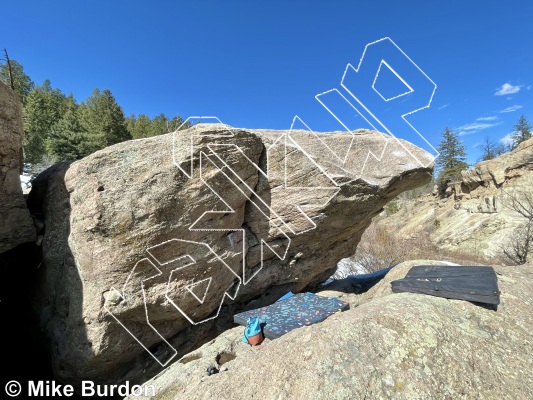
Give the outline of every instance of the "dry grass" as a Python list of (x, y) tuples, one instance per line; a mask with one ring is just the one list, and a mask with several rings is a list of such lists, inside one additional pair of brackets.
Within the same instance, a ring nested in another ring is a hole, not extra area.
[(364, 233), (355, 253), (349, 260), (360, 265), (370, 272), (376, 271), (408, 260), (423, 259), (441, 260), (463, 265), (506, 265), (504, 257), (489, 258), (476, 248), (460, 251), (447, 251), (437, 248), (430, 240), (431, 231), (423, 231), (417, 237), (409, 239), (402, 238), (397, 234), (398, 227), (383, 224), (377, 218)]

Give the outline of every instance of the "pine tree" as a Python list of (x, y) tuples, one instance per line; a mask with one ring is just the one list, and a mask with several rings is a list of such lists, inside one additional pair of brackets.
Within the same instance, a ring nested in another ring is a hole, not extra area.
[(132, 135), (134, 139), (150, 137), (152, 130), (152, 122), (149, 117), (141, 113), (136, 119), (134, 129)]
[(63, 116), (52, 128), (50, 135), (46, 142), (46, 147), (49, 153), (55, 157), (58, 161), (71, 160), (76, 160), (81, 158), (88, 153), (86, 134), (80, 123), (79, 111), (79, 107), (71, 94), (67, 99), (67, 110)]
[(39, 163), (43, 157), (49, 154), (45, 145), (49, 137), (52, 128), (62, 117), (66, 110), (67, 105), (66, 96), (58, 89), (53, 89), (49, 80), (46, 80), (42, 86), (36, 88), (28, 93), (23, 111), (25, 136), (24, 145), (24, 157), (26, 162), (35, 163)]
[(184, 123), (184, 119), (179, 116), (176, 116), (172, 118), (172, 119), (169, 123), (169, 131), (172, 132), (176, 131), (178, 129), (182, 130), (185, 129), (189, 128), (193, 125), (189, 122)]
[(151, 127), (149, 136), (155, 136), (165, 134), (169, 132), (169, 121), (167, 117), (162, 113), (152, 119)]
[(463, 170), (468, 168), (468, 164), (466, 162), (466, 154), (465, 147), (459, 140), (457, 135), (451, 130), (446, 127), (442, 135), (443, 139), (439, 144), (438, 149), (440, 154), (436, 161), (436, 167), (439, 172), (437, 182), (441, 188), (449, 182)]
[(512, 149), (516, 148), (519, 144), (526, 140), (530, 139), (532, 136), (532, 127), (529, 123), (524, 115), (522, 115), (514, 126), (515, 132), (512, 137), (513, 141)]
[(136, 138), (134, 136), (134, 130), (135, 126), (136, 118), (134, 114), (131, 114), (131, 115), (125, 118), (125, 126), (129, 133), (132, 138)]
[(168, 133), (180, 129), (186, 129), (192, 126), (190, 122), (184, 123), (184, 119), (179, 116), (175, 116), (170, 121), (162, 112), (152, 120), (147, 115), (141, 114), (136, 117), (133, 114), (126, 118), (126, 125), (128, 130), (134, 139), (144, 138)]
[[(26, 99), (29, 93), (34, 89), (35, 85), (34, 83), (28, 75), (24, 73), (23, 66), (15, 60), (10, 60), (11, 72), (13, 76), (14, 90), (19, 96), (23, 104), (26, 104)], [(0, 80), (7, 85), (11, 86), (9, 74), (9, 69), (7, 63), (3, 64), (0, 64)]]
[(100, 93), (99, 89), (95, 89), (90, 97), (85, 102), (80, 105), (80, 121), (82, 129), (87, 133), (87, 144), (86, 153), (88, 154), (103, 148), (132, 138), (132, 137), (126, 126), (126, 122), (122, 108), (116, 102), (111, 92), (107, 88)]

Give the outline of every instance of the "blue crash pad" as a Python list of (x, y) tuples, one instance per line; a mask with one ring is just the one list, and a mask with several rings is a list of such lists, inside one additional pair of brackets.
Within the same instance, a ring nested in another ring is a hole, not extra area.
[(299, 327), (311, 325), (324, 320), (331, 315), (338, 311), (343, 311), (349, 308), (349, 304), (336, 298), (323, 297), (312, 293), (300, 293), (278, 301), (272, 305), (234, 315), (234, 322), (239, 324), (245, 326), (250, 317), (259, 317), (264, 324), (263, 330), (264, 336), (270, 339), (275, 339)]

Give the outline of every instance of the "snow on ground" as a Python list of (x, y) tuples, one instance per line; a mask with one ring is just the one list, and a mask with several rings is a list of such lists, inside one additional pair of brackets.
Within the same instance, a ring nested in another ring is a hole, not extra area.
[(21, 185), (22, 189), (26, 189), (30, 187), (31, 187), (30, 180), (33, 177), (25, 175), (20, 175), (20, 177)]
[(338, 262), (337, 266), (337, 270), (331, 278), (336, 279), (342, 279), (348, 276), (353, 275), (366, 274), (370, 272), (360, 264), (354, 261), (349, 258), (344, 258)]
[[(356, 276), (359, 278), (363, 278), (368, 279), (381, 276), (382, 275), (392, 268), (392, 266), (372, 273), (360, 264), (354, 261), (349, 258), (346, 258), (339, 261), (337, 265), (337, 270), (334, 275), (333, 275), (320, 286), (324, 287), (336, 280), (344, 279), (351, 276), (352, 277)], [(444, 264), (450, 266), (458, 266), (461, 264), (458, 264), (446, 261), (439, 261)]]

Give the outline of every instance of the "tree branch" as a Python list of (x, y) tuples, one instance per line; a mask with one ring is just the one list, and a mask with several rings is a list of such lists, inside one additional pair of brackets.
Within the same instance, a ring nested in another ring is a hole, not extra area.
[(14, 85), (14, 80), (11, 65), (9, 57), (6, 49), (4, 48), (5, 59), (7, 63), (8, 67), (8, 72), (10, 80), (10, 84), (11, 88), (13, 91), (15, 90)]

